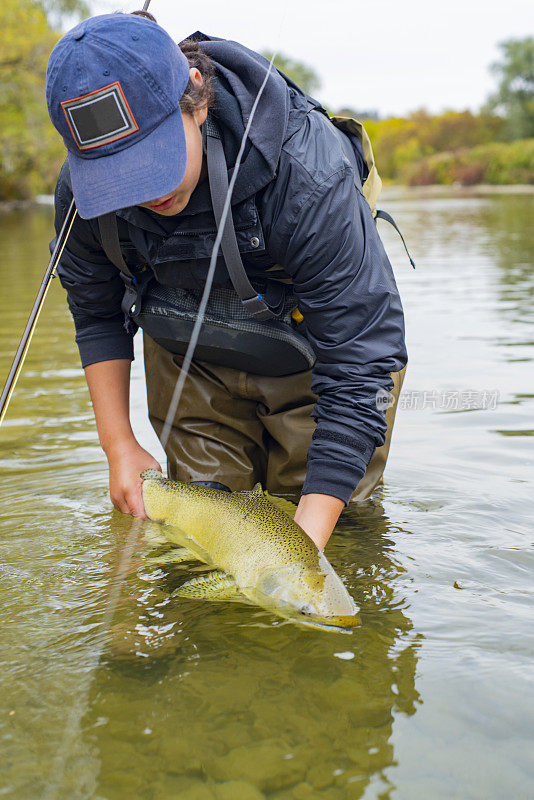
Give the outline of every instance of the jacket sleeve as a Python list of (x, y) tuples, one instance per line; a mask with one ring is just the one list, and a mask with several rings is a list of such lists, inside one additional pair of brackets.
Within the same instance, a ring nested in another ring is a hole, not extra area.
[[(318, 396), (314, 411), (317, 426), (308, 452), (307, 475), (302, 494), (319, 493), (335, 496), (347, 503), (363, 475), (376, 447), (385, 443), (385, 411), (376, 405), (377, 391), (392, 389), (391, 373), (400, 370), (406, 363), (403, 311), (391, 266), (379, 236), (367, 202), (355, 186), (353, 170), (345, 163), (336, 171), (301, 194), (291, 213), (275, 237), (278, 258), (292, 278), (300, 309), (305, 319), (308, 335), (317, 357), (312, 376), (312, 389)], [(278, 220), (284, 219), (285, 213), (279, 213)]]
[[(97, 220), (85, 220), (77, 216), (74, 222), (57, 270), (62, 286), (66, 289), (68, 302), (75, 326), (77, 343), (83, 367), (101, 361), (119, 359), (133, 359), (133, 336), (125, 330), (121, 305), (124, 288), (122, 280), (116, 267), (110, 263), (105, 254), (96, 233)], [(72, 197), (67, 167), (63, 166), (55, 191), (55, 228), (57, 237), (67, 213)], [(49, 245), (53, 249), (56, 239)]]

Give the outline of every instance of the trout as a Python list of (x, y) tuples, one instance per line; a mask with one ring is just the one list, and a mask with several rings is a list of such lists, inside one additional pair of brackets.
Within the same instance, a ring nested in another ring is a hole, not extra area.
[(164, 523), (163, 533), (168, 542), (180, 548), (165, 555), (159, 562), (176, 563), (196, 559), (216, 569), (206, 575), (191, 579), (172, 594), (182, 597), (215, 600), (249, 601), (284, 618), (317, 628), (346, 632), (359, 623), (356, 604), (325, 556), (308, 536), (292, 519), (296, 507), (286, 500), (266, 495), (259, 484), (251, 491), (230, 492), (168, 480), (158, 470), (148, 469), (142, 473), (142, 494), (147, 515), (155, 522)]

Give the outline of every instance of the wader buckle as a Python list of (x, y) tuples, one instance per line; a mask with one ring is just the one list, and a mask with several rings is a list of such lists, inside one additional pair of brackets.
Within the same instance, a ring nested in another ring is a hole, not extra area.
[(241, 298), (241, 302), (249, 314), (260, 321), (266, 321), (273, 318), (273, 313), (270, 309), (266, 308), (266, 305), (262, 295), (258, 294), (250, 298)]
[(136, 278), (132, 275), (128, 275), (121, 270), (120, 274), (125, 286), (125, 290), (121, 305), (122, 312), (127, 316), (129, 316), (136, 311), (135, 307), (138, 296), (138, 286)]

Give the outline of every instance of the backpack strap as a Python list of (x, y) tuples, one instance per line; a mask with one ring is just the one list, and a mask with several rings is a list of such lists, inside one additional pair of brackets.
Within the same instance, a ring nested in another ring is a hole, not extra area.
[(405, 250), (410, 262), (410, 263), (414, 270), (416, 267), (415, 263), (411, 256), (406, 244), (405, 240), (401, 232), (392, 216), (387, 212), (381, 209), (377, 209), (375, 219), (382, 219), (390, 223), (395, 229), (399, 235), (404, 246)]
[[(253, 287), (244, 268), (238, 246), (230, 207), (224, 224), (221, 242), (221, 247), (226, 265), (233, 287), (250, 315), (260, 321), (266, 321), (277, 317), (277, 313), (270, 308), (263, 298)], [(226, 160), (219, 130), (213, 120), (208, 116), (204, 128), (204, 133), (206, 140), (207, 161), (210, 193), (215, 218), (218, 230), (220, 227), (224, 205), (229, 185)]]
[(121, 305), (121, 309), (126, 316), (129, 316), (131, 312), (135, 310), (138, 294), (137, 280), (126, 264), (121, 251), (118, 233), (117, 218), (115, 212), (111, 212), (98, 217), (98, 224), (103, 248), (106, 255), (109, 260), (119, 271), (125, 285), (125, 291)]

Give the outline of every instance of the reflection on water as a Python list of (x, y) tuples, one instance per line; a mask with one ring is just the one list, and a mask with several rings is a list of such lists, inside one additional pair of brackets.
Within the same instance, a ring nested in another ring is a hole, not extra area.
[[(351, 636), (300, 629), (248, 605), (203, 603), (170, 598), (170, 588), (191, 572), (191, 564), (160, 568), (146, 564), (157, 526), (143, 523), (109, 630), (101, 631), (114, 576), (134, 522), (109, 508), (105, 460), (100, 451), (61, 287), (53, 285), (18, 388), (0, 435), (2, 517), (0, 530), (1, 792), (5, 797), (210, 800), (399, 798), (497, 800), (532, 796), (528, 777), (530, 725), (526, 703), (532, 671), (531, 579), (532, 478), (533, 346), (532, 196), (419, 198), (414, 192), (383, 204), (394, 214), (416, 256), (417, 272), (410, 271), (396, 236), (382, 228), (406, 305), (410, 362), (404, 389), (425, 400), (400, 409), (385, 485), (367, 504), (347, 510), (326, 552), (361, 608), (361, 625)], [(5, 375), (46, 264), (52, 211), (43, 208), (0, 217), (2, 304), (0, 319), (0, 375)], [(498, 402), (491, 407), (449, 410), (431, 403), (432, 393), (497, 390)], [(158, 445), (145, 420), (140, 358), (136, 358), (132, 415), (142, 443), (158, 456)]]
[(532, 315), (532, 299), (534, 295), (534, 272), (532, 260), (534, 248), (534, 231), (532, 223), (534, 216), (534, 196), (529, 196), (513, 204), (509, 203), (509, 198), (500, 196), (485, 207), (481, 219), (488, 237), (487, 250), (491, 250), (500, 270), (500, 279), (502, 286), (501, 305), (507, 312), (514, 311), (518, 313), (518, 320), (523, 319), (525, 314)]
[[(254, 786), (271, 797), (285, 797), (289, 788), (301, 783), (299, 793), (332, 789), (325, 797), (343, 797), (342, 787), (350, 787), (350, 797), (361, 797), (373, 773), (380, 773), (393, 763), (394, 753), (390, 738), (395, 713), (413, 714), (419, 699), (414, 683), (418, 639), (403, 609), (403, 598), (394, 591), (395, 581), (403, 571), (386, 534), (388, 521), (379, 505), (347, 516), (348, 533), (339, 535), (330, 555), (361, 608), (362, 626), (352, 635), (325, 635), (281, 623), (265, 612), (239, 605), (217, 605), (170, 600), (158, 587), (162, 569), (146, 568), (131, 577), (126, 590), (127, 600), (117, 614), (111, 644), (92, 688), (90, 712), (85, 724), (91, 732), (88, 740), (101, 755), (99, 790), (106, 797), (120, 797), (126, 784), (130, 795), (142, 797), (173, 797), (201, 782), (206, 788), (232, 780), (244, 781), (240, 796), (248, 797)], [(123, 742), (119, 764), (113, 745), (118, 739)], [(127, 721), (119, 711), (126, 703), (130, 711)], [(358, 541), (349, 532), (358, 529)], [(188, 570), (182, 565), (172, 571)]]

